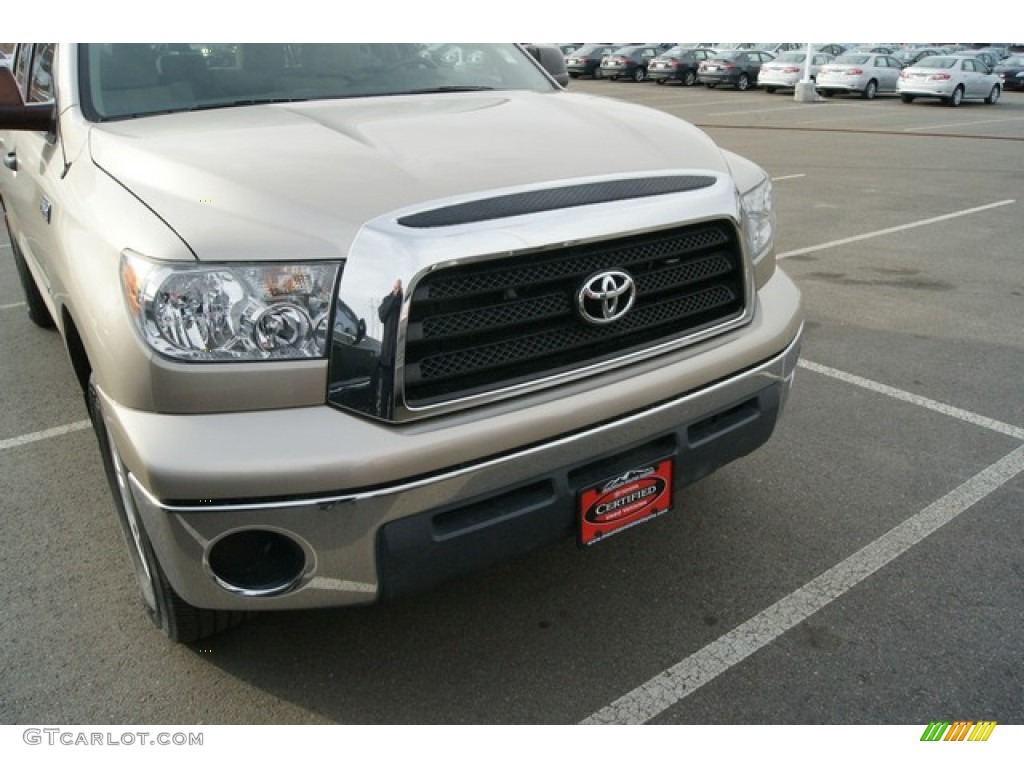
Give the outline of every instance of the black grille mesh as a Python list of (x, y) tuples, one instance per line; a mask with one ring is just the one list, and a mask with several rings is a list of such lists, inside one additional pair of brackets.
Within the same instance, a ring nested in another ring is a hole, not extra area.
[[(734, 227), (727, 221), (715, 221), (677, 229), (505, 259), (453, 266), (429, 275), (418, 284), (411, 303), (405, 349), (405, 396), (410, 405), (427, 405), (503, 387), (615, 357), (656, 344), (668, 342), (743, 314), (744, 284), (741, 254)], [(624, 270), (633, 277), (638, 291), (634, 307), (620, 320), (604, 326), (586, 323), (576, 309), (576, 295), (592, 275), (608, 269)]]

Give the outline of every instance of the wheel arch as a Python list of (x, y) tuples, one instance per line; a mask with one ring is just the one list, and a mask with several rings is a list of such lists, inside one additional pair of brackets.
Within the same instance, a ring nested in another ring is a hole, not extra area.
[(61, 308), (60, 319), (61, 332), (64, 339), (66, 349), (75, 375), (84, 396), (88, 396), (88, 389), (92, 372), (92, 365), (87, 350), (80, 334), (76, 323), (67, 305)]

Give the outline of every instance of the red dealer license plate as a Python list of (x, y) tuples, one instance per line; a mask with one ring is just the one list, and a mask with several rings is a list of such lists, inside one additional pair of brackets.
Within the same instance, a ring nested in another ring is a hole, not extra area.
[(669, 510), (672, 504), (673, 459), (665, 459), (653, 464), (635, 469), (585, 489), (579, 495), (578, 517), (579, 521), (577, 541), (580, 546), (591, 546), (612, 535), (649, 520)]

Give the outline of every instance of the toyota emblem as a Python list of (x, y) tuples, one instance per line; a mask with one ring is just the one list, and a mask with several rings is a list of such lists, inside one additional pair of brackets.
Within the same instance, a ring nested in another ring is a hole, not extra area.
[(636, 297), (636, 287), (634, 279), (627, 272), (619, 270), (611, 270), (595, 274), (586, 280), (577, 295), (577, 304), (580, 315), (587, 322), (598, 325), (605, 325), (621, 319), (631, 308)]

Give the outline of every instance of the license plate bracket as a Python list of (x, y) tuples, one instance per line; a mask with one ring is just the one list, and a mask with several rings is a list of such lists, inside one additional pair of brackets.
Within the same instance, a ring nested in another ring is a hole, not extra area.
[(577, 502), (577, 544), (581, 547), (592, 546), (615, 534), (659, 516), (670, 510), (673, 505), (673, 483), (674, 461), (671, 457), (638, 467), (587, 487), (579, 492)]

